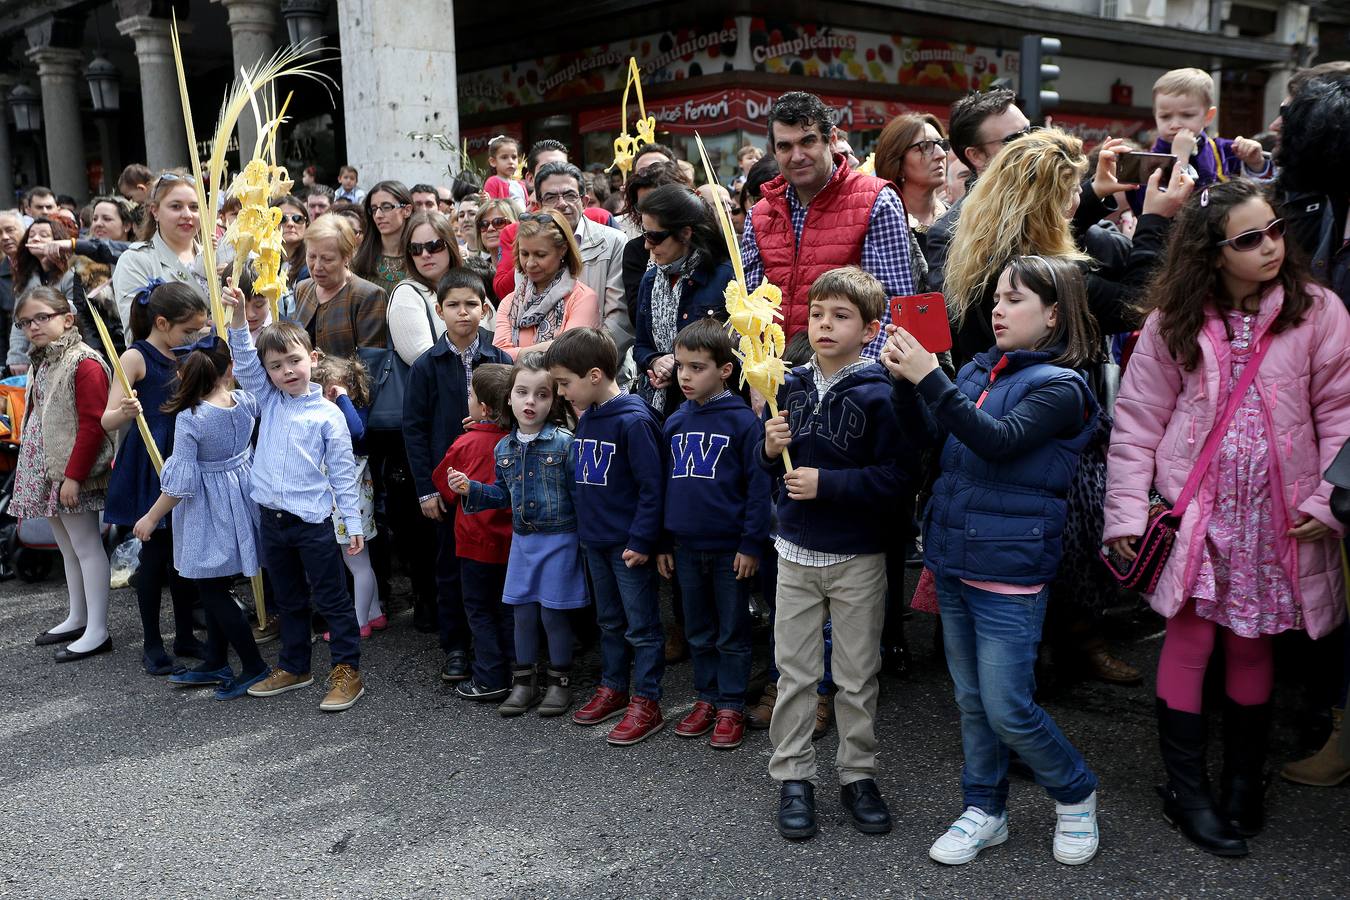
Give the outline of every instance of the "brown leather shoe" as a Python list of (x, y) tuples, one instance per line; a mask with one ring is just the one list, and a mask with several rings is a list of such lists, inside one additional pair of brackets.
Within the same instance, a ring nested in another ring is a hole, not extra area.
[(628, 694), (618, 692), (602, 685), (597, 688), (595, 695), (571, 717), (575, 725), (586, 726), (595, 725), (624, 713), (629, 703)]
[(669, 664), (683, 661), (689, 658), (689, 648), (683, 626), (678, 623), (673, 623), (666, 631), (666, 640), (664, 650), (665, 662)]
[(1144, 677), (1138, 669), (1111, 655), (1105, 646), (1100, 646), (1091, 650), (1087, 656), (1088, 669), (1092, 676), (1098, 680), (1112, 684), (1131, 685), (1140, 683)]
[(739, 710), (727, 709), (719, 709), (716, 714), (716, 723), (709, 743), (714, 749), (729, 750), (736, 748), (742, 743), (745, 727), (745, 714)]
[(328, 683), (332, 686), (320, 705), (321, 711), (330, 712), (344, 711), (351, 708), (364, 693), (363, 682), (356, 668), (348, 664), (340, 664), (335, 666), (329, 676)]
[(770, 682), (766, 686), (758, 703), (746, 711), (746, 723), (751, 729), (762, 730), (769, 729), (778, 694), (776, 682)]
[(661, 730), (665, 724), (658, 701), (633, 696), (622, 719), (607, 736), (608, 743), (615, 746), (628, 746), (639, 742)]
[(718, 714), (713, 705), (701, 700), (696, 702), (691, 712), (676, 725), (675, 732), (678, 736), (688, 738), (697, 737), (705, 734), (714, 727), (715, 719)]
[(313, 682), (313, 677), (311, 673), (298, 674), (289, 672), (279, 667), (275, 667), (267, 678), (248, 689), (248, 695), (255, 697), (269, 697), (310, 686)]
[(812, 737), (813, 740), (818, 740), (827, 734), (833, 719), (834, 713), (831, 694), (818, 695), (818, 703), (815, 724)]

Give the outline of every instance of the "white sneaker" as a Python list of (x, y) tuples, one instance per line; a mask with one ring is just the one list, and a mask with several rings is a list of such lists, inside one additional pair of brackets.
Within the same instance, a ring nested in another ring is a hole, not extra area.
[(973, 861), (982, 849), (1004, 843), (1008, 838), (1007, 813), (994, 818), (976, 807), (970, 806), (930, 848), (929, 855), (935, 861), (948, 865), (959, 865)]
[(1097, 818), (1097, 797), (1095, 791), (1079, 804), (1064, 804), (1056, 803), (1057, 825), (1054, 836), (1053, 849), (1054, 858), (1060, 863), (1068, 865), (1080, 865), (1088, 862), (1097, 854), (1099, 843), (1099, 832)]

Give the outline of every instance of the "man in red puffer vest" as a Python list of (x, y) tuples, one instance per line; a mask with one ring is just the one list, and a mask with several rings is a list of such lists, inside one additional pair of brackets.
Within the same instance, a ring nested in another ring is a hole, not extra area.
[[(746, 220), (742, 252), (748, 290), (753, 290), (765, 278), (783, 291), (783, 326), (788, 338), (807, 328), (809, 310), (808, 293), (812, 283), (824, 272), (849, 265), (858, 265), (881, 281), (889, 297), (913, 294), (908, 223), (902, 200), (892, 183), (850, 170), (843, 157), (830, 151), (834, 129), (831, 110), (816, 96), (803, 92), (789, 92), (777, 98), (769, 112), (769, 143), (779, 165), (780, 175), (764, 186), (763, 195)], [(888, 303), (877, 339), (863, 351), (863, 358), (878, 359), (889, 317)]]

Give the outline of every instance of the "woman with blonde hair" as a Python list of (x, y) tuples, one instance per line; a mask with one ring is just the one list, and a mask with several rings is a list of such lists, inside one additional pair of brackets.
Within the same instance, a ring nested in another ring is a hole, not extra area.
[(482, 204), (474, 217), (471, 227), (466, 229), (466, 244), (471, 252), (483, 254), (495, 269), (501, 254), (501, 232), (510, 224), (519, 220), (519, 214), (515, 205), (509, 200), (493, 199)]
[(307, 229), (304, 239), (306, 263), (311, 276), (295, 286), (294, 322), (309, 332), (316, 348), (335, 356), (354, 356), (360, 347), (386, 347), (388, 340), (386, 295), (380, 287), (354, 274), (350, 267), (357, 248), (356, 236), (348, 220), (341, 215), (324, 215)]
[(579, 279), (582, 268), (580, 251), (570, 224), (560, 212), (550, 209), (521, 217), (514, 248), (517, 270), (524, 276), (516, 290), (503, 299), (496, 318), (494, 345), (513, 357), (526, 348), (545, 350), (559, 334), (568, 329), (583, 326), (600, 327), (599, 297)]

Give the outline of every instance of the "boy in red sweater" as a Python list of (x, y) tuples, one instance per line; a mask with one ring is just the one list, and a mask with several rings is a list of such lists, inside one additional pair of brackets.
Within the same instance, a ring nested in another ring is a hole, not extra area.
[(455, 551), (459, 561), (464, 610), (474, 639), (475, 651), (472, 677), (456, 685), (455, 693), (462, 698), (485, 702), (498, 702), (506, 698), (509, 691), (514, 628), (512, 612), (502, 602), (512, 531), (512, 513), (510, 507), (469, 515), (457, 507), (459, 496), (447, 484), (447, 472), (453, 468), (475, 481), (491, 484), (495, 482), (495, 449), (499, 441), (510, 433), (498, 423), (499, 412), (506, 408), (511, 366), (499, 364), (482, 364), (473, 372), (467, 406), (473, 423), (456, 439), (433, 474), (433, 483), (454, 513)]

